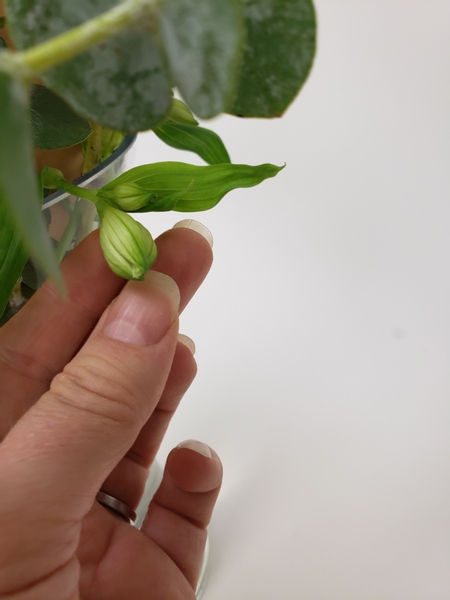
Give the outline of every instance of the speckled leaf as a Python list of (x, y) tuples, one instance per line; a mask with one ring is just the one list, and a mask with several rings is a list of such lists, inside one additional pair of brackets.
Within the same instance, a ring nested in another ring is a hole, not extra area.
[(308, 76), (314, 59), (316, 39), (316, 23), (314, 7), (311, 0), (241, 0), (244, 8), (247, 37), (239, 79), (238, 90), (233, 106), (230, 112), (235, 115), (247, 117), (280, 117), (295, 97)]
[[(110, 128), (130, 132), (147, 130), (159, 122), (169, 110), (171, 103), (171, 91), (159, 51), (151, 33), (143, 28), (137, 27), (119, 34), (62, 65), (48, 71), (42, 78), (45, 83), (68, 102), (76, 112), (85, 117)], [(6, 0), (9, 27), (17, 47), (23, 49), (45, 40), (76, 26), (88, 19), (97, 16), (119, 4), (118, 0)]]
[(0, 129), (3, 133), (0, 137), (0, 189), (2, 193), (2, 213), (0, 219), (5, 215), (13, 222), (27, 249), (45, 273), (62, 284), (62, 280), (59, 269), (41, 213), (37, 178), (34, 171), (34, 161), (28, 112), (29, 108), (27, 91), (22, 83), (5, 74), (0, 73)]
[(194, 113), (202, 118), (209, 118), (222, 112), (229, 108), (234, 97), (242, 50), (243, 38), (243, 20), (240, 0), (165, 0), (160, 6), (161, 31), (174, 82), (180, 93)]
[(66, 148), (82, 142), (89, 136), (92, 130), (87, 120), (79, 116), (60, 98), (43, 85), (33, 85), (31, 92), (31, 104), (30, 111), (32, 128), (33, 144), (35, 148), (46, 149)]

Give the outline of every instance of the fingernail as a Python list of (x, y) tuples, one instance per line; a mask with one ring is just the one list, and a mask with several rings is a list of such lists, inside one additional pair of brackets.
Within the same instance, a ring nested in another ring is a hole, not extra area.
[(197, 232), (205, 238), (211, 247), (213, 247), (213, 237), (209, 229), (199, 222), (195, 220), (190, 219), (186, 219), (179, 222), (174, 225), (173, 228), (187, 228)]
[(106, 336), (124, 342), (141, 346), (156, 344), (164, 335), (177, 316), (180, 299), (179, 290), (174, 280), (165, 274), (150, 270), (146, 275), (144, 281), (140, 282), (130, 281), (112, 305), (103, 325), (103, 332)]
[(212, 459), (212, 454), (210, 448), (206, 445), (196, 440), (189, 439), (181, 443), (176, 447), (179, 449), (189, 449), (198, 453), (202, 455), (207, 458)]
[(195, 355), (196, 349), (196, 348), (195, 344), (193, 340), (187, 336), (183, 334), (178, 334), (178, 340), (184, 345), (191, 351), (192, 355)]

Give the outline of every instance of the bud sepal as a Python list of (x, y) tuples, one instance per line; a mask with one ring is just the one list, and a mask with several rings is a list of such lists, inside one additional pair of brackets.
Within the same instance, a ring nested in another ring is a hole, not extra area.
[(44, 166), (40, 172), (40, 178), (43, 188), (50, 189), (57, 189), (62, 188), (66, 181), (65, 181), (63, 173), (59, 170), (55, 168), (47, 166)]
[(145, 206), (158, 199), (158, 197), (156, 193), (148, 191), (137, 184), (132, 182), (124, 182), (124, 183), (113, 186), (108, 189), (101, 188), (97, 194), (99, 199), (104, 200), (113, 207), (127, 212), (138, 211)]

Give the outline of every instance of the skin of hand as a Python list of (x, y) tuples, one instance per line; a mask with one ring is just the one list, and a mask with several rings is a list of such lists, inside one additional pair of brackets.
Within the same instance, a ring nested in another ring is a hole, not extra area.
[(0, 600), (193, 600), (206, 538), (206, 531), (221, 484), (222, 466), (216, 453), (201, 442), (182, 443), (169, 454), (161, 482), (140, 531), (118, 517), (94, 500), (100, 488), (136, 510), (151, 466), (172, 416), (195, 375), (197, 366), (189, 347), (178, 338), (178, 317), (205, 277), (213, 261), (210, 243), (188, 224), (176, 227), (158, 238), (158, 259), (143, 282), (125, 282), (111, 272), (103, 259), (96, 231), (85, 239), (61, 264), (69, 299), (61, 299), (50, 282), (45, 284), (19, 313), (0, 330), (0, 579)]

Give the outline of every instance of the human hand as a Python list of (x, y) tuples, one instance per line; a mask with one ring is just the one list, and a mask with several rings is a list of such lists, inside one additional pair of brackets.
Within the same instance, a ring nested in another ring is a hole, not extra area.
[(135, 510), (142, 495), (149, 470), (175, 408), (196, 374), (195, 361), (187, 345), (178, 341), (178, 314), (188, 303), (210, 268), (212, 257), (210, 245), (194, 230), (182, 227), (164, 233), (158, 240), (159, 257), (144, 282), (125, 282), (110, 272), (102, 256), (96, 231), (83, 241), (61, 265), (69, 293), (69, 302), (60, 299), (51, 284), (45, 284), (19, 313), (0, 330), (0, 498), (0, 599), (17, 600), (149, 600), (192, 600), (206, 539), (206, 529), (220, 488), (222, 469), (217, 455), (206, 446), (178, 447), (169, 454), (161, 484), (152, 502), (140, 531), (101, 506), (95, 499), (99, 488)]

